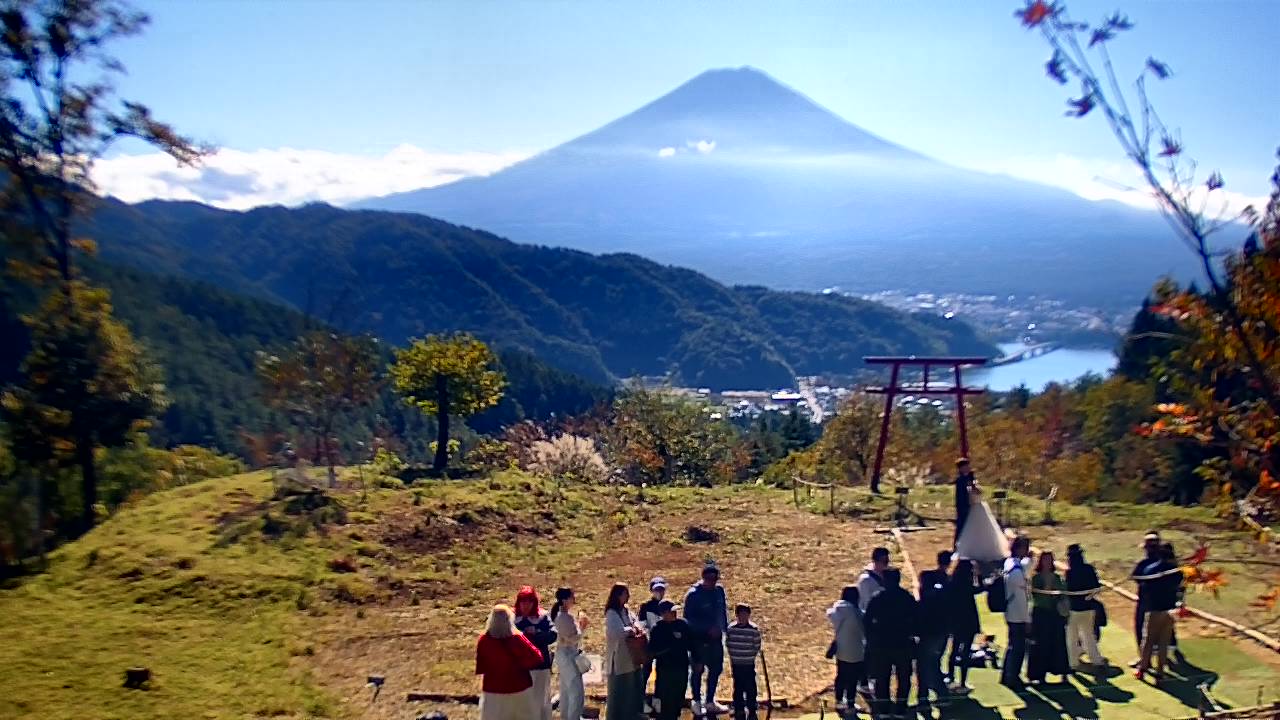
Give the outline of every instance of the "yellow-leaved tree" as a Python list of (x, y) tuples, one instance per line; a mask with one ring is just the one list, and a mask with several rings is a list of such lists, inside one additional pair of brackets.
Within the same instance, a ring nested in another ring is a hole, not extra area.
[(496, 405), (502, 397), (506, 382), (504, 375), (499, 371), (497, 358), (486, 344), (468, 334), (457, 333), (450, 335), (433, 335), (412, 341), (409, 347), (396, 351), (396, 360), (391, 369), (393, 387), (405, 402), (437, 418), (438, 429), (433, 468), (434, 473), (443, 474), (448, 462), (449, 416), (467, 417)]

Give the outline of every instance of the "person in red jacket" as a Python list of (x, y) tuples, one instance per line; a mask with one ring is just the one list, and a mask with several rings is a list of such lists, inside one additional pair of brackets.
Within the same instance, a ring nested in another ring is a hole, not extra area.
[(476, 674), (482, 676), (482, 695), (480, 705), (480, 720), (529, 720), (538, 716), (540, 709), (533, 696), (530, 671), (542, 663), (543, 655), (526, 636), (514, 631), (514, 613), (507, 605), (497, 605), (491, 610), (485, 632), (478, 639), (476, 649)]

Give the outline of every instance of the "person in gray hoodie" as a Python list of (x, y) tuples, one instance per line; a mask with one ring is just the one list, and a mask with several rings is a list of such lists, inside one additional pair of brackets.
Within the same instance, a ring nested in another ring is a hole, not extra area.
[(843, 588), (840, 599), (826, 613), (833, 630), (834, 637), (828, 655), (836, 660), (837, 669), (834, 687), (837, 713), (843, 713), (856, 707), (856, 695), (858, 683), (865, 677), (865, 632), (862, 613), (859, 607), (860, 593), (856, 586), (851, 585)]

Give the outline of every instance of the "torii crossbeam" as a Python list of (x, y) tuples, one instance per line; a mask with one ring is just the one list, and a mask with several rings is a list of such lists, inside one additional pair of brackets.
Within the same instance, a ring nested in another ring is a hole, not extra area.
[[(878, 494), (884, 453), (888, 442), (892, 410), (897, 396), (906, 394), (926, 396), (953, 396), (955, 402), (960, 442), (961, 455), (968, 457), (968, 447), (964, 397), (985, 392), (983, 388), (964, 387), (962, 380), (961, 367), (966, 366), (985, 365), (989, 358), (971, 357), (867, 356), (863, 361), (870, 365), (891, 365), (890, 380), (888, 386), (869, 386), (863, 389), (867, 394), (885, 394), (885, 403), (870, 489)], [(948, 367), (955, 380), (951, 385), (930, 384), (930, 367)], [(922, 367), (923, 381), (918, 384), (900, 384), (900, 372), (903, 366)]]

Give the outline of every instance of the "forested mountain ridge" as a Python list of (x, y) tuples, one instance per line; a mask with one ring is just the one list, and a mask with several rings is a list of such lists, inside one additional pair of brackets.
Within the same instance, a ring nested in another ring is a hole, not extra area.
[[(325, 326), (294, 309), (260, 298), (248, 297), (188, 278), (162, 276), (101, 262), (91, 262), (85, 267), (90, 280), (108, 289), (117, 315), (137, 338), (163, 379), (167, 405), (149, 432), (158, 445), (199, 444), (243, 455), (247, 436), (290, 430), (289, 422), (265, 406), (260, 397), (260, 385), (255, 368), (259, 353), (279, 352), (305, 332)], [(581, 412), (609, 398), (610, 389), (556, 369), (517, 349), (500, 349), (499, 359), (509, 384), (501, 404), (470, 419), (469, 426), (486, 432), (522, 419)], [(370, 407), (344, 420), (340, 434), (346, 445), (390, 432), (410, 445), (403, 450), (411, 457), (422, 455), (432, 435), (432, 421), (387, 391)], [(6, 342), (0, 352), (0, 386), (16, 377), (18, 366), (26, 352), (26, 331), (17, 316), (31, 308), (31, 298), (19, 292), (0, 293), (0, 329)]]
[(600, 382), (635, 375), (672, 375), (679, 382), (718, 388), (788, 386), (796, 374), (847, 373), (861, 367), (862, 355), (890, 353), (994, 353), (994, 349), (963, 323), (907, 314), (873, 303), (845, 297), (722, 285), (697, 272), (661, 265), (632, 254), (593, 255), (580, 251), (514, 243), (493, 234), (414, 214), (345, 210), (318, 203), (298, 208), (266, 207), (244, 212), (224, 211), (197, 204), (153, 201), (132, 206), (105, 199), (85, 231), (99, 243), (105, 258), (158, 273), (183, 275), (282, 302), (324, 318), (347, 330), (370, 331), (392, 344), (432, 332), (467, 330), (500, 347), (523, 349), (560, 368)]

